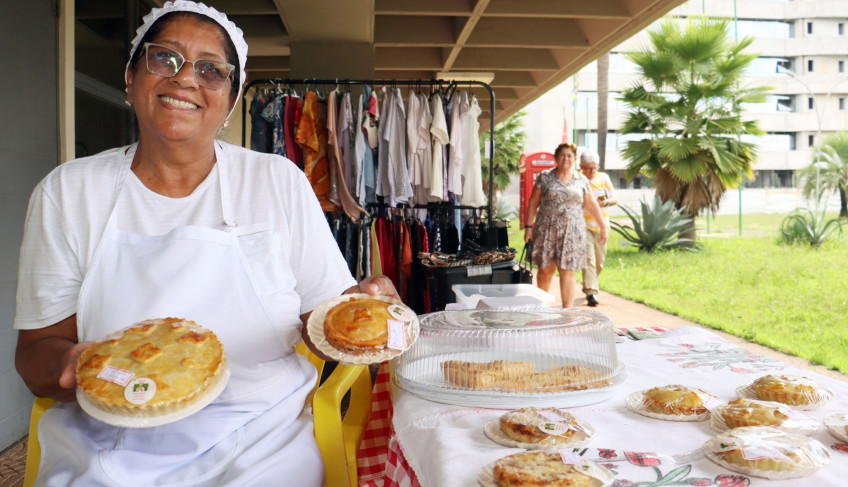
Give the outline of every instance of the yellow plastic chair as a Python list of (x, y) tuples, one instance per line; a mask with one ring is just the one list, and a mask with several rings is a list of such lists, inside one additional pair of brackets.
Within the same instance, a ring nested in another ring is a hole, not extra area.
[[(325, 467), (325, 487), (358, 487), (357, 462), (357, 454), (370, 413), (372, 388), (370, 372), (368, 366), (339, 364), (333, 371), (324, 383), (316, 386), (310, 397), (313, 405), (314, 423), (314, 432)], [(43, 413), (56, 402), (52, 398), (37, 397), (34, 402), (30, 419), (24, 487), (31, 487), (36, 480), (40, 461), (40, 447), (38, 439), (38, 423)], [(319, 383), (325, 362), (315, 355), (302, 342), (295, 347), (298, 352), (307, 357), (317, 370)], [(350, 392), (346, 412), (342, 411), (344, 397)]]

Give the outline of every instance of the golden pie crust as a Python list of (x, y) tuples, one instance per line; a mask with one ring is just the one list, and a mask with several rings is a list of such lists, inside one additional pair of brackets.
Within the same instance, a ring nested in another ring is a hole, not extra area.
[(719, 414), (729, 428), (734, 428), (744, 426), (779, 426), (789, 419), (785, 411), (782, 411), (786, 406), (773, 402), (761, 401), (743, 398), (739, 398), (729, 402), (724, 406), (720, 408)]
[(759, 399), (778, 402), (794, 406), (815, 404), (823, 399), (827, 394), (818, 383), (806, 377), (789, 375), (767, 375), (757, 379), (752, 383), (751, 387)]
[[(527, 407), (508, 412), (501, 416), (499, 420), (500, 427), (503, 433), (512, 440), (523, 443), (530, 443), (540, 445), (551, 445), (566, 444), (572, 442), (576, 435), (585, 434), (582, 426), (574, 415), (564, 410), (553, 407), (543, 408)], [(540, 429), (539, 424), (555, 422), (563, 424), (568, 428), (555, 436)]]
[(500, 459), (494, 463), (493, 474), (498, 487), (600, 487), (604, 484), (602, 480), (578, 471), (574, 465), (564, 463), (562, 457), (559, 452), (537, 451), (529, 451), (511, 455)]
[[(153, 417), (179, 411), (205, 398), (204, 393), (214, 388), (226, 377), (227, 364), (223, 346), (215, 334), (192, 321), (175, 318), (163, 318), (143, 321), (88, 347), (78, 359), (76, 370), (77, 389), (91, 405), (107, 413), (122, 416)], [(116, 369), (132, 386), (132, 381), (144, 378), (155, 381), (155, 392), (146, 402), (136, 403), (129, 400), (125, 391), (128, 385), (109, 380), (106, 373)]]
[(645, 390), (643, 393), (643, 405), (646, 410), (659, 414), (678, 415), (696, 415), (705, 414), (709, 412), (704, 403), (705, 398), (710, 396), (703, 391), (682, 385), (666, 385)]
[(356, 354), (383, 350), (387, 347), (389, 333), (387, 321), (393, 318), (389, 311), (390, 303), (376, 299), (366, 298), (355, 298), (340, 303), (332, 307), (326, 314), (324, 321), (324, 334), (327, 341), (336, 349), (347, 353)]
[(611, 385), (613, 381), (601, 371), (587, 366), (579, 365), (558, 366), (544, 371), (537, 371), (533, 363), (526, 361), (497, 360), (489, 362), (477, 362), (450, 360), (441, 364), (446, 381), (453, 386), (470, 389), (526, 393), (550, 393), (601, 388)]

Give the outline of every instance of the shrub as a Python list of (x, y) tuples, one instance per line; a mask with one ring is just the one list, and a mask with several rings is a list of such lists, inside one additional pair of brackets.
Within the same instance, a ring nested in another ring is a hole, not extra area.
[(690, 230), (694, 220), (674, 207), (674, 203), (670, 201), (664, 202), (656, 195), (651, 206), (645, 201), (641, 201), (641, 220), (637, 215), (635, 211), (622, 204), (621, 208), (631, 220), (632, 226), (625, 226), (615, 221), (611, 222), (612, 228), (626, 240), (621, 243), (622, 246), (634, 246), (646, 252), (652, 252), (656, 250), (678, 248), (691, 251), (701, 250), (702, 246), (691, 239), (680, 237), (681, 232)]
[(779, 240), (786, 244), (808, 244), (813, 247), (818, 247), (836, 232), (840, 235), (842, 234), (842, 227), (848, 220), (841, 218), (827, 218), (825, 206), (817, 212), (807, 208), (797, 208), (781, 222)]

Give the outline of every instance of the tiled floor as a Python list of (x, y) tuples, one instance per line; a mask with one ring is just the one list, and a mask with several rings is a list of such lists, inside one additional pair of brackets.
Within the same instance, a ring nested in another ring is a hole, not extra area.
[(25, 468), (27, 441), (24, 439), (0, 453), (0, 487), (21, 487), (23, 484)]

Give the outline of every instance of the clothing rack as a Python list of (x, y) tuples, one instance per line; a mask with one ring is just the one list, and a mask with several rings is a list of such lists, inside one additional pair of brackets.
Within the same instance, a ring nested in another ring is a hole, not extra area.
[(490, 103), (489, 110), (490, 116), (489, 139), (488, 143), (489, 167), (488, 183), (489, 191), (488, 205), (484, 207), (479, 207), (455, 205), (447, 205), (453, 209), (469, 209), (476, 210), (487, 209), (487, 223), (491, 225), (493, 218), (492, 196), (494, 187), (493, 164), (494, 151), (495, 101), (495, 94), (490, 85), (484, 82), (472, 80), (462, 81), (440, 80), (423, 80), (419, 79), (411, 80), (379, 80), (321, 79), (312, 78), (296, 79), (276, 78), (278, 79), (259, 79), (250, 81), (245, 85), (242, 102), (242, 146), (246, 148), (247, 107), (251, 104), (247, 94), (254, 86), (264, 84), (276, 86), (289, 85), (319, 85), (346, 86), (361, 85), (406, 86), (410, 88), (418, 88), (422, 86), (438, 86), (450, 94), (459, 86), (479, 86), (485, 88), (490, 94)]

